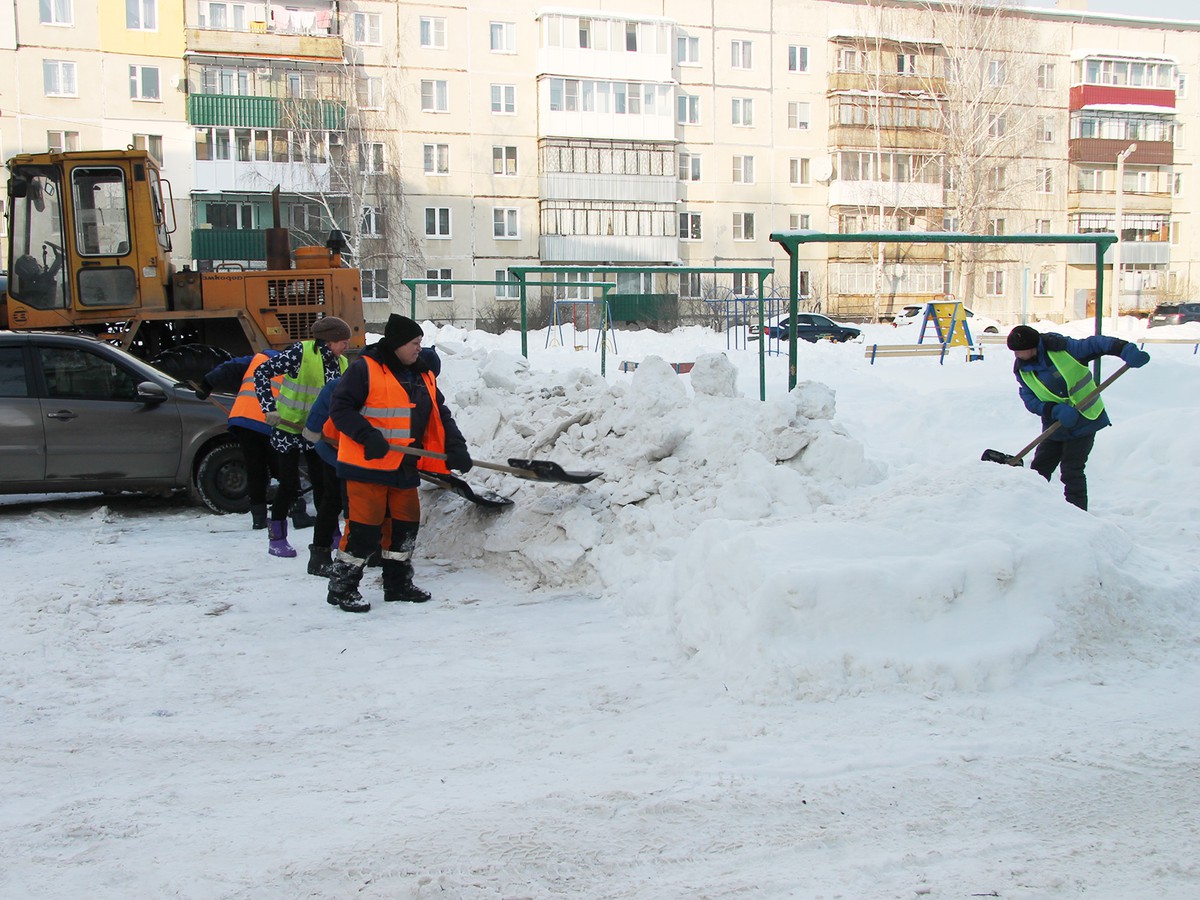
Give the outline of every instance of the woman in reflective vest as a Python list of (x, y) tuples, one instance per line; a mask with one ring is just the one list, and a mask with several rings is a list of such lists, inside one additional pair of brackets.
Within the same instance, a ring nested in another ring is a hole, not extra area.
[[(331, 426), (339, 432), (337, 473), (345, 481), (349, 508), (348, 537), (334, 564), (327, 600), (349, 612), (366, 612), (370, 607), (357, 590), (366, 560), (380, 544), (384, 521), (391, 520), (391, 533), (383, 554), (384, 599), (424, 602), (430, 595), (413, 584), (412, 555), (421, 517), (417, 489), (420, 471), (470, 470), (471, 463), (466, 444), (437, 386), (435, 372), (422, 354), (420, 325), (405, 316), (391, 315), (382, 340), (367, 349), (349, 368), (333, 393), (330, 409)], [(423, 459), (400, 451), (409, 445), (445, 454), (446, 461)]]
[(1111, 337), (1099, 335), (1080, 340), (1053, 333), (1042, 334), (1028, 325), (1013, 328), (1006, 343), (1015, 354), (1014, 373), (1019, 385), (1019, 394), (1027, 409), (1042, 418), (1043, 431), (1058, 421), (1059, 427), (1037, 446), (1031, 467), (1048, 480), (1058, 468), (1067, 501), (1086, 511), (1088, 498), (1085, 468), (1097, 431), (1111, 424), (1087, 363), (1105, 355), (1118, 356), (1132, 367), (1140, 367), (1150, 360), (1148, 355), (1134, 344)]

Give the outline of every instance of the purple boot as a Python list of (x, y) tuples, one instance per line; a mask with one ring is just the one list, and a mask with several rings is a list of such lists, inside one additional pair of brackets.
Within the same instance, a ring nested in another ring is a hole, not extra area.
[(273, 556), (291, 558), (297, 556), (297, 551), (287, 542), (287, 520), (268, 520), (269, 546), (269, 554)]

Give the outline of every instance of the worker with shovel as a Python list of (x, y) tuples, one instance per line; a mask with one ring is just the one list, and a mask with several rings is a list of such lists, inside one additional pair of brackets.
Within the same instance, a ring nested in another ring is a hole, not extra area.
[(1128, 367), (1137, 368), (1149, 363), (1150, 357), (1135, 344), (1109, 336), (1097, 335), (1082, 339), (1073, 339), (1057, 333), (1041, 333), (1026, 324), (1014, 328), (1008, 336), (1007, 345), (1015, 354), (1014, 373), (1019, 385), (1019, 394), (1028, 411), (1041, 416), (1044, 430), (1030, 466), (1049, 482), (1055, 469), (1059, 468), (1066, 501), (1086, 511), (1088, 503), (1085, 467), (1097, 432), (1111, 423), (1087, 363), (1105, 355), (1120, 357)]
[[(328, 602), (348, 612), (366, 612), (371, 608), (358, 589), (368, 557), (380, 547), (384, 521), (390, 520), (390, 539), (382, 551), (384, 601), (425, 602), (431, 595), (414, 584), (412, 558), (420, 521), (418, 466), (442, 472), (454, 469), (465, 472), (473, 468), (466, 443), (451, 415), (429, 363), (422, 357), (422, 327), (410, 318), (394, 314), (387, 320), (383, 338), (363, 352), (341, 378), (330, 399), (329, 419), (339, 432), (336, 473), (345, 480), (349, 519), (347, 540), (329, 569)], [(402, 452), (415, 445), (441, 458), (421, 458)]]

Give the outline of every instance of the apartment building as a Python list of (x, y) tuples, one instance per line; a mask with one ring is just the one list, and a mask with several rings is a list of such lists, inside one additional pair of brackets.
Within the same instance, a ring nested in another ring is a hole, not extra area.
[[(1194, 152), (1187, 147), (1200, 25), (1097, 15), (1077, 10), (1003, 10), (848, 0), (773, 0), (763, 3), (612, 2), (551, 7), (522, 2), (401, 2), (397, 0), (295, 0), (255, 3), (220, 0), (121, 0), (94, 7), (77, 0), (20, 0), (0, 14), (0, 143), (5, 155), (51, 147), (144, 145), (162, 159), (177, 204), (176, 257), (201, 268), (262, 265), (276, 206), (297, 243), (323, 242), (329, 230), (342, 230), (362, 278), (371, 323), (410, 306), (402, 278), (503, 282), (485, 286), (441, 284), (418, 288), (418, 316), (468, 323), (480, 309), (516, 300), (509, 265), (601, 266), (629, 307), (653, 317), (661, 301), (747, 296), (756, 285), (736, 275), (638, 273), (645, 266), (773, 267), (773, 292), (788, 293), (786, 257), (768, 237), (780, 230), (855, 231), (1061, 234), (1120, 228), (1119, 279), (1107, 278), (1123, 309), (1150, 309), (1158, 298), (1200, 292)], [(883, 316), (908, 303), (950, 294), (997, 318), (1084, 316), (1095, 304), (1092, 247), (862, 244), (833, 241), (803, 245), (798, 289), (807, 303), (839, 316)], [(559, 296), (585, 298), (590, 291), (563, 284)]]

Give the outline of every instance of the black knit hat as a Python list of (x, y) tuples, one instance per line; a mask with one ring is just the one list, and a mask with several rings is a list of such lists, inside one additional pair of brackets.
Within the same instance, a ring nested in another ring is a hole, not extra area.
[(1019, 351), (1034, 349), (1038, 347), (1041, 336), (1037, 330), (1028, 325), (1019, 325), (1012, 329), (1007, 339), (1007, 345), (1010, 350)]
[(311, 334), (314, 339), (319, 339), (329, 344), (351, 339), (351, 330), (349, 325), (341, 318), (334, 316), (325, 316), (316, 320), (311, 327)]
[(418, 337), (423, 337), (423, 330), (419, 324), (412, 319), (398, 314), (392, 314), (387, 321), (381, 343), (391, 350), (395, 350)]

